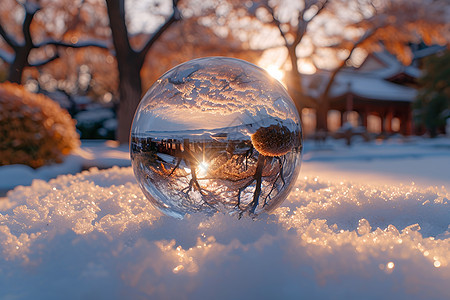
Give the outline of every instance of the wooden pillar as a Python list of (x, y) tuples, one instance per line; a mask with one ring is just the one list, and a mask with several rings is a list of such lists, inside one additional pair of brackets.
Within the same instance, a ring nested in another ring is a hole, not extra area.
[(405, 111), (405, 112), (401, 114), (401, 119), (400, 130), (401, 134), (406, 135), (411, 135), (412, 133), (412, 112), (408, 111)]
[(353, 111), (353, 95), (350, 90), (351, 89), (351, 85), (349, 83), (349, 92), (347, 93), (346, 100), (346, 109), (344, 121), (347, 122), (349, 121), (348, 117), (348, 113), (352, 111)]
[(385, 118), (385, 123), (386, 121), (385, 128), (386, 132), (392, 133), (392, 124), (393, 114), (393, 110), (392, 106), (389, 106)]
[(362, 126), (366, 128), (367, 131), (368, 124), (368, 120), (369, 110), (367, 106), (365, 106), (363, 110), (361, 112)]
[(407, 112), (406, 131), (406, 135), (410, 135), (412, 134), (413, 122), (412, 112), (411, 105), (409, 105), (408, 108)]
[(383, 133), (385, 132), (385, 120), (386, 112), (384, 111), (380, 111), (379, 115), (380, 115), (381, 122), (380, 127), (380, 132)]

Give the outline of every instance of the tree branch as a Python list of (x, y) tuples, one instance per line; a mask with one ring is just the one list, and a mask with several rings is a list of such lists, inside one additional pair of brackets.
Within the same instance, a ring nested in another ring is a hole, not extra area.
[(76, 29), (77, 25), (79, 24), (81, 15), (81, 11), (82, 7), (85, 2), (85, 0), (81, 0), (77, 7), (77, 13), (73, 15), (73, 17), (68, 22), (67, 28), (62, 36), (64, 36), (70, 31)]
[(329, 93), (334, 82), (335, 78), (340, 70), (343, 68), (351, 57), (354, 52), (362, 43), (375, 34), (375, 33), (379, 27), (373, 27), (365, 32), (353, 45), (345, 59), (343, 60), (342, 61), (336, 69), (334, 69), (327, 84), (322, 96), (324, 98), (323, 99), (327, 97)]
[(39, 5), (32, 3), (26, 2), (22, 4), (24, 8), (25, 12), (25, 17), (22, 26), (22, 30), (25, 42), (25, 45), (34, 48), (34, 47), (31, 35), (30, 27), (34, 16), (40, 9)]
[(171, 15), (161, 27), (155, 32), (153, 34), (149, 39), (145, 45), (143, 47), (138, 53), (141, 62), (143, 62), (147, 53), (153, 45), (163, 33), (163, 32), (169, 28), (172, 24), (181, 19), (181, 15), (179, 11), (177, 6), (178, 4), (178, 0), (172, 0), (173, 12)]
[(6, 63), (11, 64), (14, 60), (14, 54), (9, 53), (5, 51), (2, 49), (0, 49), (0, 59), (4, 60)]
[(300, 43), (304, 36), (306, 32), (308, 25), (313, 19), (319, 15), (326, 6), (330, 0), (326, 0), (317, 5), (318, 8), (316, 12), (312, 17), (307, 20), (304, 19), (304, 14), (313, 6), (312, 2), (307, 8), (306, 5), (302, 12), (299, 12), (297, 31), (293, 45), (297, 46)]
[(35, 47), (38, 48), (51, 45), (69, 48), (73, 48), (92, 47), (96, 47), (104, 49), (109, 49), (109, 47), (108, 43), (103, 41), (97, 40), (90, 40), (80, 41), (76, 43), (68, 43), (61, 41), (52, 40), (48, 40), (43, 42), (36, 45)]
[(29, 63), (29, 66), (32, 67), (40, 67), (50, 62), (59, 58), (59, 54), (57, 53), (56, 52), (53, 56), (48, 58), (44, 60), (33, 63)]
[(280, 34), (285, 42), (285, 46), (288, 47), (289, 45), (289, 43), (285, 34), (281, 27), (281, 23), (277, 17), (275, 16), (275, 12), (273, 8), (268, 3), (264, 5), (272, 17), (272, 23), (276, 25), (280, 33)]
[(330, 0), (326, 0), (322, 2), (321, 1), (321, 5), (317, 7), (319, 8), (318, 9), (317, 11), (309, 20), (309, 21), (313, 20), (316, 16), (320, 14), (322, 10), (326, 7), (329, 1)]
[(3, 38), (6, 43), (12, 48), (15, 50), (19, 46), (17, 41), (10, 36), (8, 34), (4, 29), (0, 22), (0, 34)]

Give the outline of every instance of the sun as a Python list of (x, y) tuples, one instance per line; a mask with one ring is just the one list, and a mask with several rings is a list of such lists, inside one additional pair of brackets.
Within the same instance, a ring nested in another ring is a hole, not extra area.
[(270, 65), (264, 69), (266, 69), (266, 70), (271, 76), (279, 81), (282, 81), (284, 77), (284, 72), (278, 67), (274, 65)]
[(198, 175), (199, 177), (203, 177), (207, 175), (209, 165), (208, 162), (204, 161), (203, 160), (200, 164), (199, 162), (198, 168), (199, 166), (198, 172), (199, 170)]

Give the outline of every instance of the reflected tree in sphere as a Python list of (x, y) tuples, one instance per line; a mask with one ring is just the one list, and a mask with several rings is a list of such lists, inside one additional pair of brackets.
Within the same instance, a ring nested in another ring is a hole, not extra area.
[(131, 143), (130, 147), (133, 169), (141, 188), (151, 203), (163, 212), (174, 217), (182, 218), (186, 213), (201, 212), (208, 214), (219, 212), (255, 217), (263, 212), (269, 212), (280, 205), (287, 196), (299, 173), (302, 149), (302, 133), (299, 116), (293, 102), (282, 85), (261, 68), (239, 59), (220, 57), (194, 59), (175, 67), (166, 73), (150, 88), (141, 101), (134, 117), (131, 132)]

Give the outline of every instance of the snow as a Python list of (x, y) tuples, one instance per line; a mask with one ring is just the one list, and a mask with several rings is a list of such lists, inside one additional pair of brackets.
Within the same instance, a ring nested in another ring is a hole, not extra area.
[[(181, 220), (165, 216), (150, 206), (137, 185), (130, 167), (99, 170), (95, 168), (72, 175), (63, 175), (51, 180), (34, 180), (30, 186), (18, 186), (0, 202), (0, 298), (5, 299), (223, 299), (356, 299), (447, 299), (450, 292), (450, 197), (449, 192), (450, 138), (428, 140), (416, 138), (400, 139), (365, 144), (357, 141), (349, 148), (341, 141), (318, 144), (307, 140), (300, 178), (285, 203), (271, 215), (264, 215), (255, 220), (218, 214), (211, 217), (195, 214)], [(117, 155), (116, 161), (126, 164), (127, 150), (111, 143), (83, 142), (83, 155), (77, 156), (81, 163), (94, 163), (96, 155), (105, 166), (113, 161), (103, 160), (107, 153)]]
[[(406, 67), (392, 55), (385, 51), (372, 53), (358, 69), (344, 69), (337, 74), (335, 81), (330, 91), (330, 97), (335, 98), (342, 97), (349, 93), (356, 95), (363, 98), (390, 101), (413, 102), (417, 96), (417, 90), (407, 86), (394, 83), (388, 80), (396, 75), (404, 73), (418, 79), (421, 75), (421, 70), (412, 65)], [(304, 84), (305, 89), (308, 89), (311, 97), (319, 97), (325, 88), (331, 73), (324, 70), (309, 76), (305, 76)]]
[(91, 167), (106, 168), (113, 166), (131, 166), (127, 145), (118, 145), (115, 141), (88, 140), (84, 140), (81, 148), (74, 151), (71, 155), (67, 156), (63, 163), (50, 165), (36, 169), (23, 165), (9, 165), (0, 167), (0, 196), (9, 190), (19, 185), (30, 185), (33, 179), (48, 180), (56, 177), (62, 174), (75, 174), (83, 170)]
[(344, 140), (337, 141), (330, 141), (320, 144), (307, 142), (305, 146), (306, 151), (303, 157), (302, 169), (301, 173), (314, 175), (337, 180), (343, 179), (361, 183), (369, 183), (379, 185), (391, 185), (396, 184), (417, 185), (424, 188), (431, 186), (443, 187), (450, 191), (450, 138), (424, 139), (416, 137), (405, 138), (394, 138), (384, 141), (377, 141), (366, 143), (359, 140), (360, 137), (354, 137), (352, 147), (346, 146)]
[(76, 114), (75, 118), (77, 122), (86, 123), (97, 123), (106, 120), (115, 118), (114, 117), (114, 112), (110, 109), (105, 108), (103, 109), (99, 109), (82, 111)]
[(413, 88), (392, 83), (382, 78), (360, 74), (357, 74), (349, 72), (341, 72), (336, 80), (338, 84), (334, 84), (331, 90), (330, 95), (333, 97), (340, 97), (350, 92), (356, 95), (369, 99), (411, 102), (417, 97), (417, 91)]

